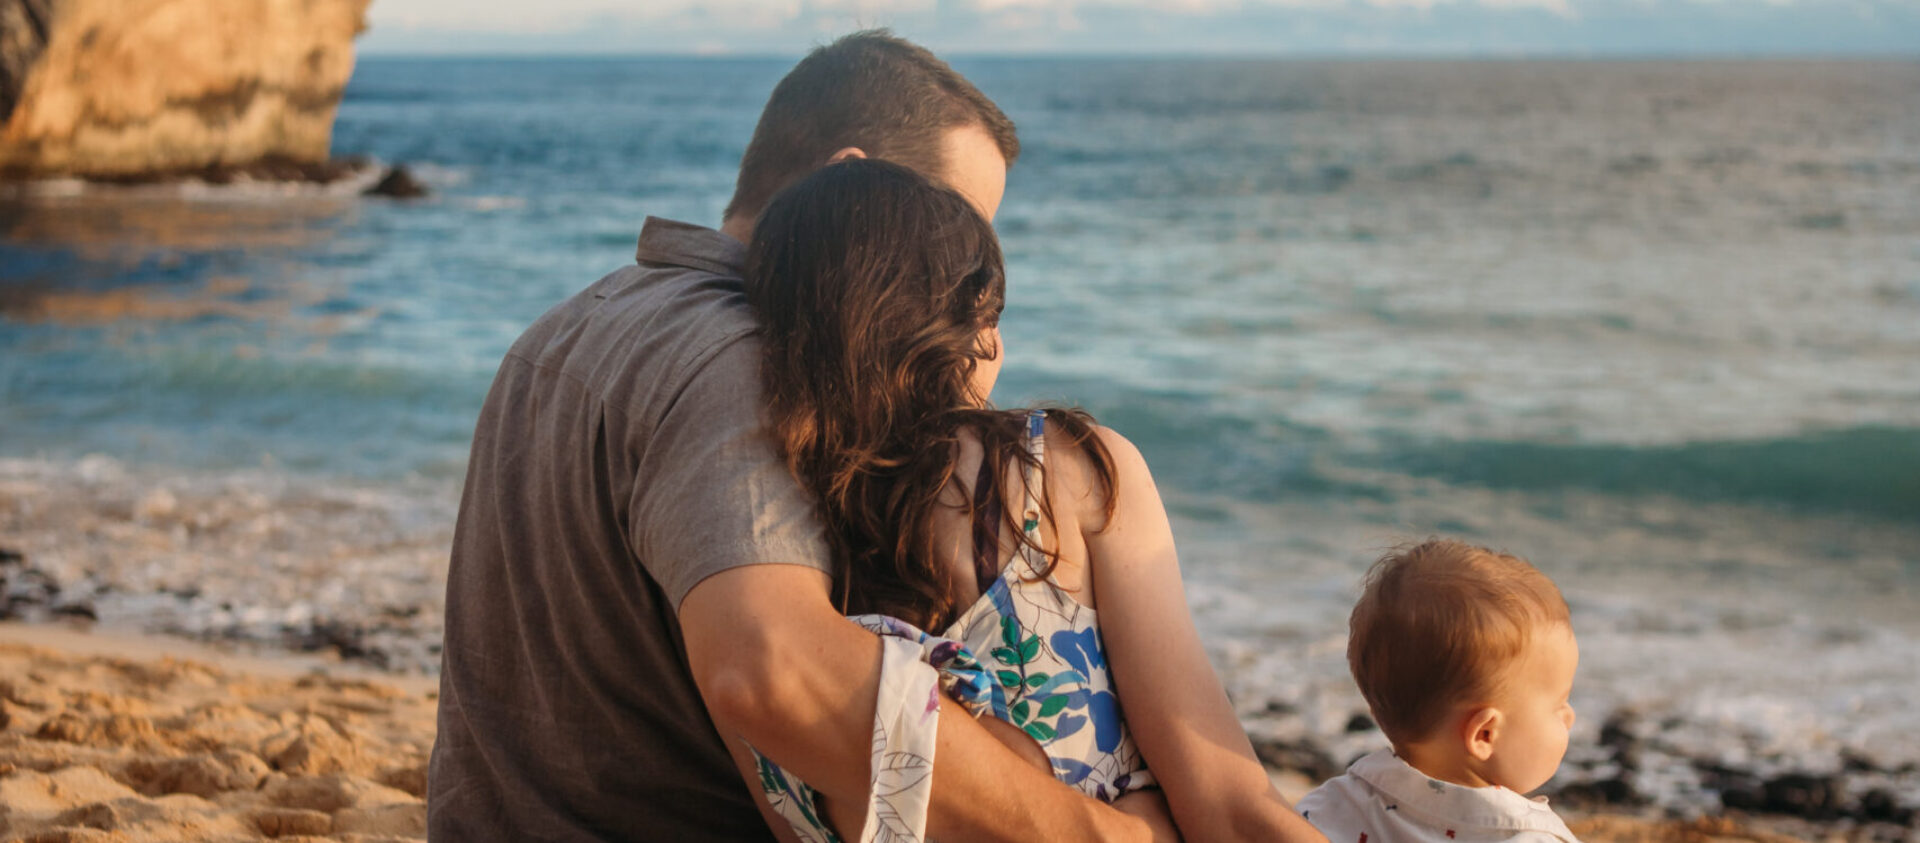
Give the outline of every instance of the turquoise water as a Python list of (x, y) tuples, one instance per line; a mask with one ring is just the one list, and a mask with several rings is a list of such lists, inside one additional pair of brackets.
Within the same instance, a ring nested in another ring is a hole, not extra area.
[[(1204, 627), (1226, 645), (1241, 693), (1344, 681), (1334, 650), (1358, 573), (1381, 546), (1432, 532), (1456, 533), (1524, 553), (1558, 578), (1574, 600), (1596, 704), (1664, 705), (1696, 717), (1790, 723), (1845, 717), (1855, 737), (1920, 760), (1913, 721), (1920, 572), (1920, 65), (1912, 62), (1136, 62), (1032, 59), (959, 62), (1019, 124), (1024, 146), (997, 223), (1009, 259), (1008, 360), (996, 401), (1078, 403), (1140, 444), (1174, 513)], [(126, 191), (46, 183), (0, 198), (0, 456), (61, 465), (95, 452), (165, 473), (280, 472), (308, 483), (457, 489), (473, 419), (502, 351), (538, 313), (626, 261), (647, 214), (716, 223), (759, 107), (785, 62), (734, 60), (371, 60), (362, 61), (339, 114), (334, 151), (413, 165), (435, 192), (418, 204), (356, 198), (352, 189), (180, 186)], [(1755, 667), (1763, 655), (1835, 672), (1816, 683)], [(1636, 692), (1648, 652), (1660, 652), (1665, 698)]]

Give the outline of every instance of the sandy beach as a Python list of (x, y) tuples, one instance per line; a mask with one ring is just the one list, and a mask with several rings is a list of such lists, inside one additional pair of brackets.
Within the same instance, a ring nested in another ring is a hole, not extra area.
[(0, 834), (5, 841), (155, 841), (291, 839), (378, 841), (425, 838), (425, 765), (433, 733), (432, 682), (369, 678), (316, 661), (235, 658), (172, 641), (82, 634), (51, 627), (9, 625), (0, 630)]
[[(322, 657), (240, 655), (168, 637), (93, 633), (59, 625), (0, 623), (0, 841), (7, 843), (90, 843), (110, 841), (334, 840), (367, 843), (425, 839), (425, 763), (433, 739), (436, 686), (429, 679), (373, 675), (357, 666)], [(1662, 820), (1622, 814), (1568, 815), (1571, 826), (1585, 841), (1687, 842), (1888, 839), (1880, 832), (1738, 818)], [(1294, 799), (1314, 783), (1297, 771), (1275, 770), (1276, 779)]]

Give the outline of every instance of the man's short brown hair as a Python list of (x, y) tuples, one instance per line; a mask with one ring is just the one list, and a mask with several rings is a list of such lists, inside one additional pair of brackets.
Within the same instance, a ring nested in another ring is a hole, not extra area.
[(1506, 669), (1522, 656), (1535, 632), (1551, 624), (1569, 624), (1568, 605), (1552, 581), (1522, 558), (1453, 540), (1437, 539), (1388, 552), (1368, 571), (1362, 596), (1351, 614), (1348, 659), (1353, 676), (1382, 731), (1397, 746), (1430, 737), (1453, 707), (1462, 702), (1487, 702), (1507, 677)]
[(839, 150), (855, 146), (871, 157), (892, 161), (933, 177), (942, 166), (941, 145), (947, 131), (968, 125), (978, 125), (992, 137), (1009, 166), (1020, 154), (1014, 125), (989, 98), (932, 53), (881, 28), (853, 33), (809, 53), (778, 83), (769, 98), (742, 161), (735, 192), (724, 216), (758, 216), (775, 194), (826, 163)]

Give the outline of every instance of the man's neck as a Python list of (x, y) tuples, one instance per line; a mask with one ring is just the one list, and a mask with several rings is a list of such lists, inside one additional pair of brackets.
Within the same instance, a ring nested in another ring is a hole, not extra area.
[(750, 243), (753, 232), (755, 220), (741, 216), (726, 218), (718, 230), (743, 244)]

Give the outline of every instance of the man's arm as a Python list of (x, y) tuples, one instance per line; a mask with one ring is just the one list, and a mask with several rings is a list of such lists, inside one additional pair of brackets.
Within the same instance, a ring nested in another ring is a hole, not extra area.
[[(877, 636), (849, 622), (830, 605), (828, 576), (807, 566), (767, 564), (732, 568), (704, 579), (689, 592), (678, 610), (689, 661), (698, 689), (718, 720), (738, 734), (722, 736), (730, 742), (743, 739), (830, 799), (863, 805), (868, 799), (873, 723), (881, 649)], [(1088, 798), (1024, 760), (993, 737), (956, 704), (946, 700), (940, 718), (928, 836), (967, 840), (1167, 840), (1172, 831)]]

